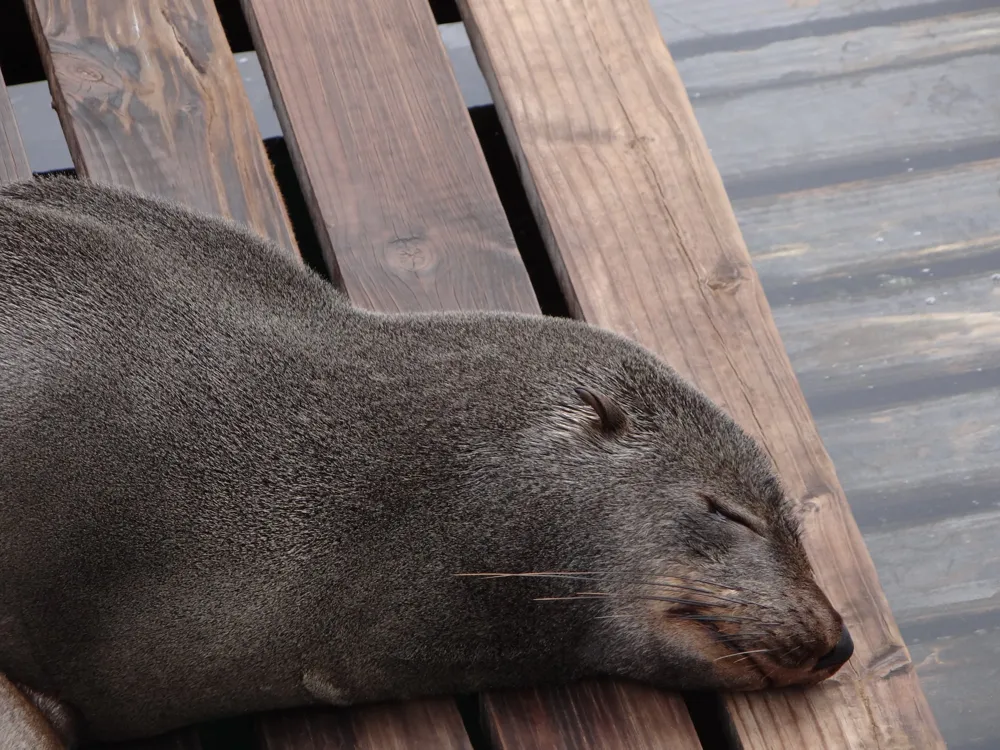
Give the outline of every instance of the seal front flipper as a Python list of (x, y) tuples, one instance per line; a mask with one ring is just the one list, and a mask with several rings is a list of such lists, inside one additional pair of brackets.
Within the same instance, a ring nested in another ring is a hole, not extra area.
[(67, 709), (61, 704), (33, 691), (22, 690), (5, 676), (0, 673), (0, 747), (4, 750), (73, 750), (77, 744), (72, 720)]

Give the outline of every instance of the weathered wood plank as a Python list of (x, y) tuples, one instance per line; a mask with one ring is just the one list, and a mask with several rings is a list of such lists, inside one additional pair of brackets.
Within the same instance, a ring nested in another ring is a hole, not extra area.
[[(939, 277), (935, 267), (957, 256), (966, 260), (1000, 242), (1000, 212), (996, 211), (1000, 159), (990, 159), (938, 171), (916, 172), (885, 179), (856, 182), (733, 202), (737, 218), (765, 290), (859, 276), (864, 273), (898, 276), (896, 269), (916, 269), (921, 280)], [(911, 285), (898, 283), (889, 286), (907, 287)]]
[[(338, 267), (346, 289), (356, 303), (383, 310), (502, 309), (534, 313), (539, 309), (436, 30), (424, 0), (382, 0), (376, 3), (331, 3), (303, 0), (277, 7), (262, 0), (246, 0), (245, 7), (276, 106), (331, 265)], [(616, 699), (634, 713), (660, 714), (661, 740), (681, 749), (699, 747), (682, 701), (678, 696), (649, 698), (632, 694)], [(594, 693), (568, 692), (563, 705), (580, 711), (586, 731), (600, 732), (624, 745), (631, 730), (626, 726), (600, 727), (592, 713), (584, 711)], [(671, 725), (664, 716), (684, 717)], [(571, 734), (558, 741), (572, 744)]]
[(208, 0), (28, 0), (26, 5), (43, 58), (56, 108), (78, 171), (94, 181), (119, 183), (164, 196), (242, 221), (294, 253), (295, 241), (228, 44), (212, 3)]
[[(917, 172), (888, 179), (859, 182), (735, 202), (737, 217), (798, 378), (822, 429), (827, 415), (874, 408), (990, 387), (1000, 366), (1000, 316), (996, 299), (1000, 261), (1000, 214), (995, 210), (1000, 160), (987, 160), (940, 171)], [(845, 482), (852, 485), (851, 468), (841, 463), (835, 445), (827, 444)]]
[(715, 167), (646, 0), (533, 3), (528, 0), (460, 0), (461, 11), (522, 169), (523, 177), (575, 314), (633, 337), (661, 353), (726, 408), (766, 445), (804, 518), (806, 542), (819, 579), (855, 634), (856, 656), (836, 678), (808, 691), (726, 696), (726, 701), (746, 748), (939, 747), (943, 744), (876, 576), (874, 568), (796, 382)]
[(24, 150), (11, 104), (3, 78), (0, 75), (0, 184), (27, 178), (31, 176), (27, 158)]
[(735, 189), (739, 183), (758, 179), (775, 170), (810, 169), (814, 171), (879, 159), (916, 157), (921, 151), (996, 142), (1000, 137), (1000, 105), (993, 94), (1000, 86), (1000, 53), (980, 54), (913, 68), (894, 69), (787, 88), (751, 91), (743, 95), (707, 102), (698, 106), (698, 121), (728, 187)]
[[(999, 507), (1000, 496), (991, 496), (990, 488), (996, 488), (996, 456), (1000, 454), (1000, 388), (995, 387), (940, 399), (931, 399), (880, 410), (829, 416), (821, 425), (824, 441), (850, 483), (845, 483), (849, 498), (858, 515), (874, 521), (878, 519), (880, 510), (894, 526), (907, 524), (909, 515), (918, 523), (920, 516), (931, 517), (945, 513), (948, 505), (955, 516)], [(969, 502), (960, 502), (954, 497), (964, 489)], [(933, 511), (940, 501), (945, 504)], [(981, 484), (983, 491), (975, 492)]]
[(924, 690), (951, 748), (990, 748), (1000, 746), (1000, 729), (995, 716), (1000, 668), (1000, 552), (996, 541), (1000, 532), (1000, 511), (994, 511), (866, 535), (871, 552), (879, 569), (888, 596), (896, 612)]
[[(989, 605), (1000, 610), (1000, 546), (996, 543), (1000, 536), (1000, 510), (994, 509), (987, 512), (942, 520), (890, 531), (871, 533), (866, 536), (871, 553), (879, 567), (887, 595), (900, 622), (946, 617), (950, 611), (962, 611), (978, 605)], [(984, 654), (983, 659), (996, 667), (1000, 659)]]
[(357, 707), (351, 710), (321, 709), (290, 711), (266, 716), (258, 723), (262, 750), (410, 750), (417, 748), (448, 750), (471, 750), (471, 746), (461, 721), (447, 720), (439, 702), (427, 701), (412, 701), (404, 703)]
[(988, 616), (970, 616), (967, 623), (976, 631), (960, 635), (951, 635), (912, 642), (910, 649), (925, 691), (935, 709), (941, 728), (953, 750), (989, 750), (1000, 747), (1000, 724), (997, 720), (997, 707), (1000, 703), (1000, 683), (997, 666), (1000, 661), (1000, 606)]
[(696, 3), (685, 0), (651, 0), (651, 5), (667, 43), (683, 51), (685, 56), (720, 47), (758, 46), (769, 39), (812, 35), (838, 28), (855, 28), (877, 22), (884, 24), (900, 22), (912, 17), (942, 14), (989, 5), (988, 0), (841, 0), (700, 0)]
[(677, 67), (691, 97), (701, 103), (708, 97), (740, 94), (764, 88), (799, 86), (814, 81), (851, 76), (851, 83), (866, 85), (860, 77), (888, 67), (915, 67), (960, 56), (993, 52), (1000, 46), (1000, 12), (994, 8), (978, 12), (921, 19), (902, 24), (880, 25), (821, 36), (808, 36), (778, 41), (750, 50), (725, 51), (702, 55), (678, 62)]
[(330, 267), (339, 268), (347, 292), (358, 305), (390, 311), (445, 309), (511, 309), (537, 311), (537, 303), (494, 188), (426, 0), (390, 0), (330, 3), (320, 0), (272, 3), (261, 0), (245, 0), (244, 5), (270, 87)]

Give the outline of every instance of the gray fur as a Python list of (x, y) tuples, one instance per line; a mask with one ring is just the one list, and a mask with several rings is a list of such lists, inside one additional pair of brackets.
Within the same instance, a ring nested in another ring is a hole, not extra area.
[[(458, 313), (389, 316), (357, 310), (327, 282), (237, 225), (124, 191), (66, 179), (47, 179), (0, 188), (0, 672), (76, 709), (92, 738), (124, 739), (219, 716), (317, 702), (347, 703), (612, 675), (668, 687), (754, 689), (771, 682), (815, 682), (812, 664), (836, 643), (842, 623), (814, 582), (788, 507), (765, 455), (730, 419), (646, 350), (614, 334), (578, 322), (512, 314)], [(598, 579), (456, 577), (457, 572), (600, 571)], [(667, 597), (698, 599), (696, 612), (746, 619), (708, 626)], [(741, 662), (717, 655), (773, 647), (773, 654)], [(594, 405), (607, 404), (618, 422), (602, 430)], [(535, 601), (597, 589), (607, 596), (575, 600)], [(658, 575), (704, 593), (650, 584)], [(746, 517), (754, 532), (713, 510)]]

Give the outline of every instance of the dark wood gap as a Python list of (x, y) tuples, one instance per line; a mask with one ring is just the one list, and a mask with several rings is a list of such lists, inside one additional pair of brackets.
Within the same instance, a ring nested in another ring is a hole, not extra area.
[(428, 0), (430, 6), (434, 15), (436, 23), (441, 24), (452, 23), (461, 21), (461, 17), (455, 0)]
[(291, 156), (284, 138), (269, 138), (264, 140), (265, 149), (272, 165), (274, 176), (285, 204), (296, 242), (303, 259), (308, 266), (328, 280), (331, 280), (331, 274), (323, 256), (322, 249), (306, 201), (296, 174)]
[(45, 80), (44, 70), (23, 0), (9, 0), (4, 5), (0, 27), (0, 70), (8, 87), (18, 84)]
[(235, 53), (254, 51), (254, 47), (252, 37), (242, 9), (241, 0), (213, 0), (231, 50)]
[(704, 750), (743, 750), (743, 746), (731, 717), (725, 707), (722, 697), (718, 693), (698, 692), (687, 692), (682, 694), (690, 716)]
[(495, 106), (487, 105), (469, 109), (473, 125), (482, 147), (490, 173), (495, 185), (519, 250), (543, 313), (559, 317), (570, 317), (569, 310), (519, 174), (516, 162), (500, 123)]
[(464, 725), (468, 738), (473, 750), (495, 750), (495, 747), (489, 735), (483, 718), (481, 696), (474, 694), (463, 694), (455, 696), (456, 703)]
[(209, 722), (199, 727), (199, 734), (202, 746), (201, 750), (256, 750), (259, 746), (258, 739), (255, 731), (254, 716), (240, 716)]

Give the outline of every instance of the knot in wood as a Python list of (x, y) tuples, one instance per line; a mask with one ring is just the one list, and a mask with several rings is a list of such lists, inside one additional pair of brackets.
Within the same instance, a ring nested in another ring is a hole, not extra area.
[(745, 272), (745, 264), (736, 262), (723, 258), (716, 265), (706, 283), (709, 288), (714, 291), (733, 291), (749, 277)]
[(417, 235), (407, 235), (390, 240), (386, 249), (385, 258), (389, 267), (403, 272), (416, 273), (426, 272), (436, 264), (436, 258), (435, 254), (425, 241), (424, 237)]

